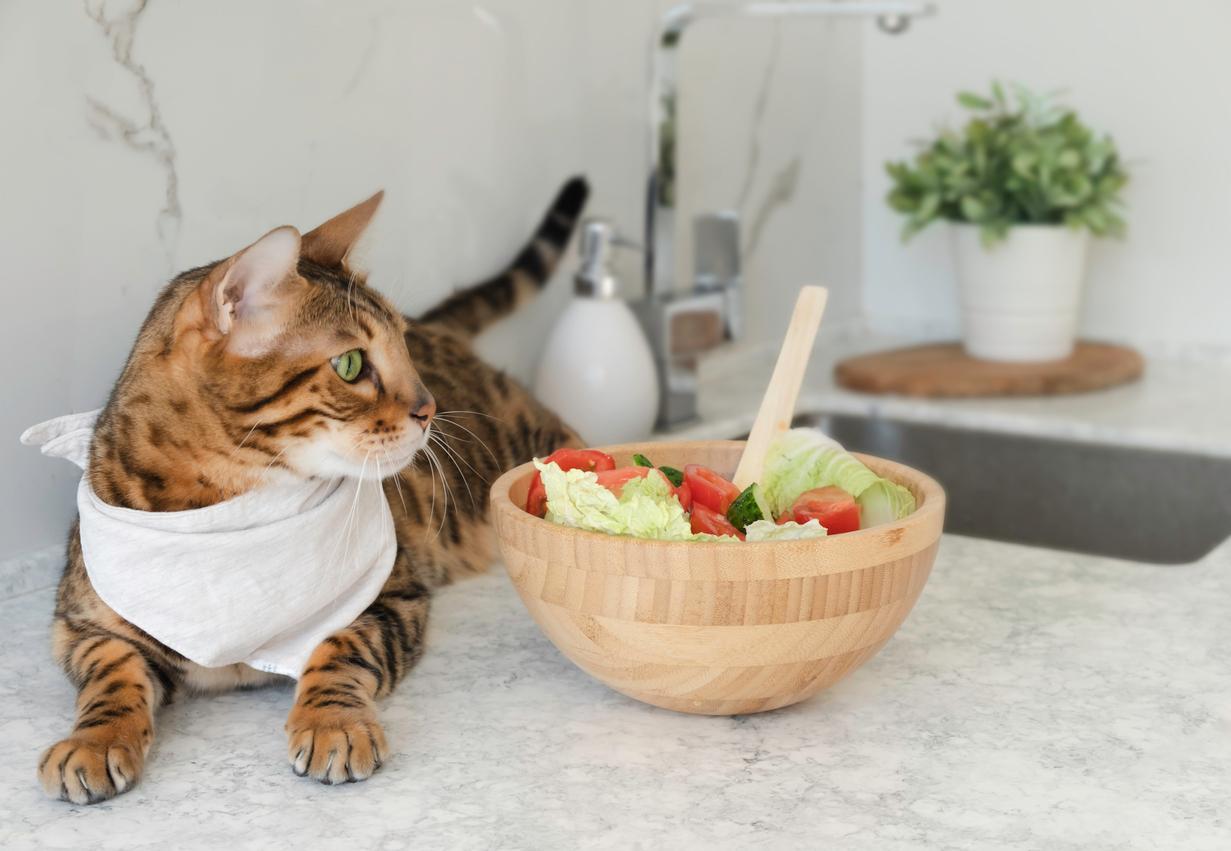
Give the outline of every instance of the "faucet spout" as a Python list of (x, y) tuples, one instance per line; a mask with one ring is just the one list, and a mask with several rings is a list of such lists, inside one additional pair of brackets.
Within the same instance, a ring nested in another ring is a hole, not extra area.
[[(912, 18), (932, 15), (935, 6), (922, 0), (825, 0), (726, 2), (700, 0), (671, 7), (660, 21), (650, 49), (649, 116), (649, 160), (644, 227), (644, 299), (637, 307), (658, 361), (662, 397), (658, 425), (665, 428), (696, 416), (696, 372), (699, 355), (721, 342), (737, 338), (741, 323), (739, 273), (738, 219), (732, 212), (699, 216), (695, 280), (686, 285), (675, 277), (673, 255), (677, 193), (677, 56), (682, 37), (695, 23), (716, 18), (758, 18), (819, 17), (876, 19), (882, 30), (893, 35), (904, 31)], [(715, 256), (701, 256), (702, 250)]]
[(673, 271), (661, 262), (660, 241), (671, 240), (674, 229), (675, 187), (677, 144), (675, 133), (677, 109), (677, 50), (684, 34), (695, 23), (716, 18), (763, 18), (820, 17), (875, 18), (885, 31), (896, 34), (905, 30), (911, 18), (930, 16), (935, 10), (933, 3), (910, 0), (875, 0), (871, 2), (847, 2), (843, 0), (809, 0), (805, 2), (781, 2), (777, 0), (729, 3), (702, 0), (673, 6), (663, 15), (652, 43), (650, 55), (649, 130), (649, 171), (644, 234), (644, 274), (646, 295), (667, 293), (674, 289)]

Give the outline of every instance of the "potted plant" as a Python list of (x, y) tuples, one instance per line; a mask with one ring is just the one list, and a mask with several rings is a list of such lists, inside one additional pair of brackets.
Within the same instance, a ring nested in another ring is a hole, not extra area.
[(989, 98), (969, 93), (958, 94), (958, 103), (975, 114), (960, 132), (946, 128), (912, 160), (886, 164), (893, 186), (887, 202), (907, 217), (902, 236), (905, 240), (938, 219), (949, 222), (961, 294), (965, 349), (972, 357), (1005, 361), (1040, 361), (1066, 358), (1072, 351), (1080, 308), (1089, 236), (1119, 235), (1123, 230), (1121, 192), (1128, 180), (1111, 137), (1094, 133), (1071, 111), (1018, 85), (1010, 98), (999, 83), (994, 84)]

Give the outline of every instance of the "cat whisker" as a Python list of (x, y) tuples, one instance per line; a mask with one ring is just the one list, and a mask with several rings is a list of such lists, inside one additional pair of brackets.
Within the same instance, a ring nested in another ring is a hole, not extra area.
[(437, 535), (442, 531), (447, 521), (448, 513), (451, 502), (456, 509), (457, 499), (448, 483), (447, 476), (442, 463), (434, 451), (429, 447), (424, 447), (427, 452), (435, 459), (441, 478), (442, 487), (444, 495), (444, 507), (442, 513), (442, 520)]
[(352, 322), (357, 321), (353, 292), (356, 278), (356, 272), (352, 271), (349, 276), (347, 291), (347, 301), (351, 314)]
[(440, 470), (442, 485), (445, 495), (445, 506), (442, 515), (442, 519), (441, 530), (447, 521), (450, 505), (454, 508), (455, 515), (457, 508), (457, 497), (452, 493), (452, 489), (449, 485), (447, 476), (442, 463), (436, 455)]
[[(485, 484), (490, 484), (490, 480), (479, 471), (454, 448), (449, 446), (442, 435), (439, 439), (442, 445), (455, 456), (455, 458), (463, 463)], [(448, 437), (453, 437), (469, 443), (472, 441), (453, 435), (444, 435)], [(459, 473), (461, 472), (459, 467)]]
[[(431, 522), (434, 515), (434, 507), (436, 499), (435, 494), (435, 480), (437, 471), (439, 467), (439, 463), (434, 454), (429, 447), (425, 447), (425, 457), (427, 457), (431, 467), (433, 490), (433, 507), (425, 533), (431, 530)], [(444, 496), (445, 503), (442, 512), (442, 520), (433, 537), (433, 540), (439, 537), (440, 532), (442, 531), (447, 510), (447, 492), (442, 489)], [(441, 473), (442, 487), (444, 484), (444, 480), (443, 473)]]
[[(461, 424), (451, 420), (445, 420), (450, 424), (462, 429), (466, 432), (485, 449), (499, 469), (502, 465), (498, 458), (489, 445), (470, 429)], [(440, 419), (440, 415), (438, 413), (435, 418)]]
[[(460, 435), (457, 435), (443, 429), (443, 425), (447, 424), (443, 421), (434, 420), (433, 425), (435, 429), (448, 437), (468, 443), (473, 443), (473, 441)], [(456, 425), (452, 423), (447, 423), (451, 425)]]
[(404, 293), (408, 281), (407, 277), (399, 276), (381, 282), (381, 289), (392, 301), (396, 303)]
[(401, 475), (401, 471), (398, 471), (391, 477), (403, 508), (403, 513), (409, 513), (400, 483)]
[(363, 487), (369, 483), (362, 473), (367, 473), (368, 461), (374, 461), (373, 454), (369, 452), (363, 455), (363, 463), (359, 470), (359, 482), (355, 489), (355, 499), (351, 503), (351, 514), (346, 519), (346, 551), (342, 553), (342, 562), (351, 557), (351, 539), (358, 525), (359, 511), (359, 494), (363, 494)]
[(233, 461), (235, 456), (242, 448), (258, 427), (262, 424), (262, 420), (257, 420), (250, 429), (243, 439), (236, 446), (228, 458), (228, 462)]
[(356, 489), (351, 508), (344, 526), (345, 549), (342, 560), (344, 564), (349, 558), (351, 535), (354, 529), (359, 499), (365, 480), (363, 476), (372, 453), (368, 452), (365, 456), (356, 485)]
[[(330, 560), (334, 559), (340, 546), (346, 541), (347, 547), (343, 554), (343, 559), (347, 558), (349, 553), (349, 536), (356, 509), (363, 484), (363, 473), (366, 467), (367, 455), (366, 455), (360, 471), (360, 475), (356, 479), (356, 487), (351, 507), (330, 556)], [(353, 446), (356, 451), (360, 450), (357, 441)]]
[(267, 474), (285, 452), (288, 447), (283, 447), (278, 453), (277, 452), (265, 467), (262, 473), (262, 478)]
[[(381, 518), (381, 531), (382, 537), (387, 523), (392, 521), (389, 516), (389, 512), (383, 512)], [(376, 486), (383, 489), (383, 479), (379, 462), (379, 458), (376, 458), (376, 465), (378, 478)]]
[(477, 508), (473, 493), (469, 484), (468, 478), (462, 469), (453, 450), (438, 436), (429, 434), (429, 440), (435, 440), (436, 444), (441, 447), (457, 469), (467, 490), (473, 508)]
[(433, 458), (440, 476), (441, 481), (443, 498), (442, 519), (436, 533), (436, 537), (439, 537), (448, 520), (448, 514), (452, 495), (442, 463), (437, 455), (429, 449), (429, 453)]
[(431, 528), (434, 517), (434, 512), (436, 500), (436, 494), (435, 475), (434, 470), (431, 465), (431, 461), (425, 453), (423, 457), (427, 460), (428, 471), (432, 489), (432, 496), (428, 521), (425, 528), (424, 538), (426, 539), (427, 535)]
[(443, 413), (448, 414), (466, 414), (485, 417), (507, 425), (508, 421), (502, 418), (489, 414), (489, 413), (463, 409), (452, 409)]
[(425, 452), (422, 456), (425, 460), (427, 464), (427, 470), (432, 489), (431, 494), (431, 502), (429, 512), (429, 517), (425, 529), (424, 537), (425, 539), (432, 526), (432, 521), (434, 518), (434, 512), (436, 500), (436, 495), (435, 472), (430, 458)]

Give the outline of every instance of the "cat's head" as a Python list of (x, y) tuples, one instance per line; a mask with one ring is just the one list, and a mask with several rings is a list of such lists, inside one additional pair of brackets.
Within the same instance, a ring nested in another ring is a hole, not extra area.
[(347, 266), (347, 256), (379, 206), (381, 193), (303, 235), (291, 226), (277, 228), (207, 271), (179, 306), (171, 331), (176, 359), (183, 364), (183, 382), (196, 383), (196, 396), (206, 400), (233, 450), (233, 463), (276, 468), (300, 477), (358, 476), (373, 479), (402, 469), (426, 443), (436, 404), (411, 363), (404, 336), (406, 323), (399, 311)]

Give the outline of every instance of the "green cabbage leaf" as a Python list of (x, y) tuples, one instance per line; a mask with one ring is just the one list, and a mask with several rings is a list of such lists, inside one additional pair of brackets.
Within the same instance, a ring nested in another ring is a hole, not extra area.
[(777, 524), (770, 520), (759, 520), (749, 524), (746, 529), (746, 538), (747, 542), (791, 540), (823, 537), (827, 536), (827, 530), (815, 519), (811, 519), (802, 525), (792, 520), (782, 524)]
[(806, 491), (827, 486), (837, 486), (853, 496), (861, 507), (861, 526), (865, 528), (903, 518), (916, 510), (915, 499), (908, 489), (877, 475), (834, 441), (815, 429), (797, 428), (786, 432), (772, 443), (767, 453), (761, 487), (776, 517), (787, 511), (798, 497)]
[(653, 475), (632, 479), (625, 483), (619, 497), (598, 483), (596, 473), (576, 469), (564, 471), (555, 462), (547, 463), (535, 459), (534, 464), (540, 473), (547, 497), (546, 519), (552, 522), (584, 530), (649, 539), (672, 540), (739, 541), (735, 537), (693, 534), (688, 517), (663, 476)]

